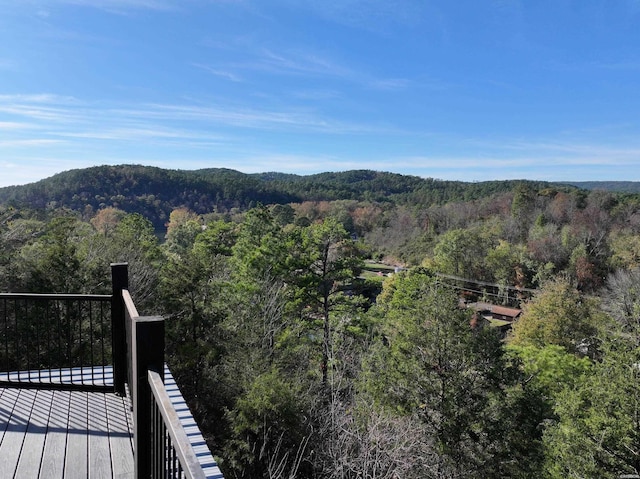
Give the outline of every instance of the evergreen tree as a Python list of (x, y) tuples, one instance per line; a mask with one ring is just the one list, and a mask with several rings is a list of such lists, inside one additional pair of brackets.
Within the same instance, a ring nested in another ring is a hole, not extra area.
[(396, 276), (387, 286), (379, 299), (384, 321), (381, 327), (382, 339), (369, 364), (367, 388), (380, 403), (403, 414), (417, 414), (421, 419), (427, 435), (432, 437), (436, 455), (430, 477), (534, 477), (540, 465), (540, 398), (536, 391), (528, 390), (518, 369), (505, 360), (501, 343), (494, 331), (488, 328), (472, 329), (468, 312), (459, 308), (457, 297), (439, 284), (428, 271), (413, 270)]

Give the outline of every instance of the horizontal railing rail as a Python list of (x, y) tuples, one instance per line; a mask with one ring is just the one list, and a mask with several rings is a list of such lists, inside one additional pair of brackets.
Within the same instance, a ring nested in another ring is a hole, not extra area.
[(106, 302), (111, 300), (112, 296), (110, 295), (83, 294), (45, 293), (0, 293), (0, 298), (17, 299), (23, 299), (35, 301), (40, 300), (46, 301), (47, 300), (67, 300), (72, 301), (76, 300), (101, 301)]
[(132, 404), (134, 404), (134, 387), (136, 384), (133, 358), (135, 351), (135, 346), (134, 328), (135, 322), (139, 315), (130, 294), (126, 289), (121, 292), (124, 306), (124, 332), (126, 340), (125, 354), (126, 356), (126, 382), (128, 389), (128, 391)]
[(184, 479), (205, 479), (205, 475), (177, 413), (165, 388), (162, 379), (158, 373), (149, 370), (148, 379), (151, 390), (151, 459), (152, 467), (151, 478)]
[(111, 326), (112, 320), (111, 309), (112, 295), (46, 294), (18, 293), (0, 293), (0, 385), (40, 386), (100, 389), (113, 387), (113, 374), (110, 366), (113, 362)]

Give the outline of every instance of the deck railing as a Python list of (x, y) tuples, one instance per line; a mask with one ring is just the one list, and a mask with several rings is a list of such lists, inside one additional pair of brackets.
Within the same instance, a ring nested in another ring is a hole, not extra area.
[(158, 316), (140, 317), (128, 290), (127, 264), (112, 264), (113, 295), (85, 295), (10, 293), (0, 294), (0, 387), (66, 388), (88, 390), (110, 390), (122, 395), (129, 394), (132, 406), (135, 467), (135, 478), (205, 478), (204, 474), (164, 386), (164, 320)]
[(102, 389), (113, 388), (110, 367), (113, 362), (111, 330), (111, 295), (32, 294), (6, 293), (0, 295), (0, 385), (37, 386), (49, 384), (61, 387)]
[(148, 371), (148, 379), (151, 389), (151, 408), (152, 418), (151, 422), (152, 444), (152, 477), (172, 479), (205, 479), (205, 475), (191, 446), (177, 413), (165, 388), (159, 374), (153, 371)]

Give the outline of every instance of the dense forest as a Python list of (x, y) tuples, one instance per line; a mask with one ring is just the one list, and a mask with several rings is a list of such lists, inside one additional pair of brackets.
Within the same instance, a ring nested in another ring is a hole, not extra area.
[[(131, 213), (137, 212), (149, 219), (158, 230), (164, 228), (171, 210), (183, 206), (199, 214), (214, 212), (222, 213), (248, 209), (261, 204), (286, 204), (295, 202), (349, 200), (402, 204), (423, 207), (455, 201), (479, 199), (493, 194), (512, 190), (516, 181), (499, 181), (472, 183), (426, 179), (413, 176), (362, 170), (304, 176), (277, 173), (245, 174), (230, 169), (172, 170), (136, 165), (101, 166), (64, 172), (32, 184), (0, 188), (0, 203), (19, 208), (53, 209), (66, 208), (80, 212), (88, 219), (104, 207), (114, 207)], [(534, 189), (542, 189), (549, 184), (540, 182), (528, 182)]]
[[(165, 316), (167, 324), (167, 360), (227, 479), (231, 478), (617, 478), (640, 473), (640, 195), (526, 181), (475, 183), (449, 182), (368, 171), (302, 176), (276, 174), (246, 175), (228, 170), (172, 171), (130, 166), (71, 171), (32, 185), (0, 189), (0, 291), (108, 293), (109, 263), (127, 261), (130, 265), (130, 287), (141, 312)], [(524, 312), (508, 331), (494, 327), (464, 306), (463, 298), (519, 307)]]

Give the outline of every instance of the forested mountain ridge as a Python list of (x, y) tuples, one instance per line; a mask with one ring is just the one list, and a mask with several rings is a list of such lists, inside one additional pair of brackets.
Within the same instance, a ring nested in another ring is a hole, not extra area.
[(236, 171), (224, 169), (193, 171), (173, 170), (137, 165), (121, 165), (117, 166), (102, 166), (66, 171), (32, 184), (0, 188), (0, 203), (20, 208), (46, 209), (65, 208), (90, 214), (105, 207), (115, 207), (130, 213), (139, 213), (148, 218), (159, 228), (167, 221), (171, 210), (184, 205), (198, 214), (234, 208), (249, 208), (258, 204), (285, 203), (296, 201), (296, 197), (278, 192), (266, 183)]
[(583, 182), (567, 182), (567, 184), (583, 189), (592, 190), (601, 190), (613, 192), (630, 193), (640, 193), (640, 182), (634, 181), (585, 181)]
[(413, 204), (424, 207), (436, 204), (442, 204), (452, 201), (468, 201), (510, 191), (518, 184), (524, 182), (538, 190), (551, 187), (552, 183), (521, 180), (490, 181), (480, 182), (468, 182), (444, 180), (369, 170), (351, 170), (343, 172), (328, 172), (305, 176), (289, 175), (274, 173), (268, 173), (253, 175), (273, 185), (277, 190), (300, 197), (306, 201), (323, 201), (342, 200), (375, 201), (383, 202), (390, 201), (401, 204)]
[[(320, 201), (347, 200), (389, 202), (414, 205), (423, 207), (455, 201), (468, 201), (510, 191), (520, 182), (512, 180), (469, 183), (428, 178), (367, 170), (360, 170), (304, 176), (276, 173), (246, 174), (228, 169), (174, 170), (138, 165), (118, 165), (93, 167), (67, 171), (31, 184), (0, 188), (0, 204), (22, 208), (45, 209), (66, 208), (91, 215), (95, 211), (107, 207), (115, 207), (130, 213), (135, 212), (147, 217), (158, 227), (162, 227), (174, 208), (186, 207), (198, 214), (229, 211), (234, 208), (245, 210), (259, 204), (281, 204)], [(552, 185), (544, 182), (527, 182), (538, 190)]]

